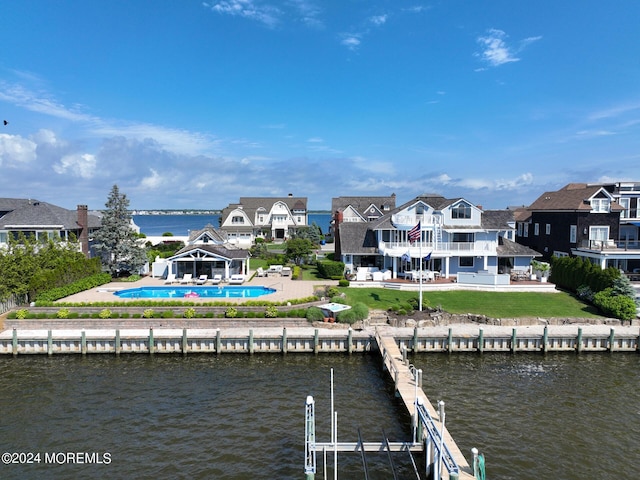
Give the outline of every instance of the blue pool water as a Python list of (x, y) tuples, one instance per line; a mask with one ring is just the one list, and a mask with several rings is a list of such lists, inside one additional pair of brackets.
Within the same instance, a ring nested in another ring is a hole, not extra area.
[(262, 286), (154, 286), (121, 290), (113, 293), (122, 298), (254, 298), (273, 293), (276, 290)]

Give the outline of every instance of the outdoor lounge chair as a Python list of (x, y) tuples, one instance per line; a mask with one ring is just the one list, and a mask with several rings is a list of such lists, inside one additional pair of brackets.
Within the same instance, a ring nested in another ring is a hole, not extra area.
[(164, 284), (172, 284), (177, 281), (176, 279), (176, 275), (172, 273), (169, 273), (164, 281)]
[(245, 279), (245, 276), (241, 274), (233, 274), (230, 278), (228, 283), (230, 284), (234, 284), (238, 285), (244, 283)]
[(204, 274), (199, 276), (195, 283), (197, 284), (195, 285), (203, 285), (207, 282), (208, 278), (208, 275), (204, 275)]
[(265, 271), (262, 267), (258, 267), (256, 271), (257, 278), (258, 277), (265, 277), (267, 276), (267, 272), (265, 272)]
[(187, 284), (192, 282), (193, 281), (192, 276), (193, 275), (189, 273), (185, 273), (180, 281), (180, 284)]
[(222, 275), (220, 274), (215, 274), (213, 278), (211, 279), (211, 283), (214, 285), (216, 285), (222, 282)]

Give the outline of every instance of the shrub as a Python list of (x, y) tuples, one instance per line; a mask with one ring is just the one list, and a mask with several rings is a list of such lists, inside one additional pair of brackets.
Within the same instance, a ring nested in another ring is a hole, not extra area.
[(356, 320), (361, 321), (367, 319), (369, 316), (369, 309), (366, 304), (362, 303), (356, 303), (351, 309), (354, 313)]
[(345, 265), (343, 262), (339, 262), (330, 260), (325, 260), (317, 262), (317, 269), (320, 276), (324, 278), (330, 278), (335, 277), (342, 278), (344, 274)]
[(111, 275), (107, 273), (98, 273), (74, 282), (65, 286), (52, 289), (39, 293), (35, 300), (38, 302), (55, 301), (73, 294), (81, 292), (111, 282)]
[(20, 319), (25, 319), (29, 313), (27, 309), (20, 309), (15, 312), (15, 318)]
[(149, 308), (144, 310), (142, 316), (144, 318), (153, 318), (155, 313), (154, 310)]
[(324, 317), (324, 314), (320, 308), (316, 307), (309, 307), (306, 311), (305, 317), (309, 322), (322, 321), (323, 321)]
[(161, 318), (165, 319), (174, 318), (175, 318), (175, 315), (173, 311), (171, 310), (166, 310), (168, 311), (163, 311), (161, 314)]
[(338, 285), (340, 287), (349, 287), (350, 283), (349, 280), (343, 278), (339, 280)]
[(337, 321), (341, 323), (345, 323), (350, 325), (354, 323), (359, 320), (358, 319), (356, 313), (353, 309), (348, 309), (350, 310), (345, 310), (338, 313), (337, 316)]
[(102, 319), (106, 319), (111, 318), (112, 314), (111, 310), (110, 310), (106, 308), (102, 310), (101, 310), (99, 314), (99, 317)]
[(57, 311), (56, 317), (60, 319), (65, 319), (69, 317), (69, 314), (70, 312), (68, 308), (62, 308)]
[(228, 307), (225, 312), (224, 316), (227, 318), (236, 318), (238, 315), (238, 310), (234, 307)]
[(190, 308), (185, 309), (183, 313), (183, 317), (189, 319), (194, 317), (196, 312), (194, 308), (190, 307)]
[(265, 317), (268, 318), (277, 318), (279, 313), (277, 307), (275, 306), (268, 306), (265, 311)]
[(597, 307), (606, 315), (614, 317), (623, 320), (631, 320), (636, 317), (636, 304), (634, 300), (624, 295), (615, 295), (612, 288), (607, 288), (595, 294), (593, 303)]

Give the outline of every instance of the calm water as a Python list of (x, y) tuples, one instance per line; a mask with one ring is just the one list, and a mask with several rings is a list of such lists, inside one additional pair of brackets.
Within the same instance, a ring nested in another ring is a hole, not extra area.
[[(148, 236), (159, 236), (167, 232), (177, 236), (187, 236), (191, 230), (199, 230), (210, 224), (216, 228), (219, 228), (219, 223), (220, 215), (133, 215), (134, 222), (140, 227), (141, 232)], [(330, 214), (309, 214), (309, 224), (315, 223), (321, 228), (323, 233), (327, 233), (329, 228), (330, 218)]]
[[(409, 421), (396, 399), (375, 355), (259, 355), (230, 355), (214, 356), (110, 355), (0, 358), (0, 442), (2, 452), (81, 452), (110, 453), (110, 464), (92, 465), (62, 464), (0, 465), (0, 479), (78, 478), (207, 479), (303, 479), (304, 400), (310, 394), (316, 399), (317, 441), (329, 441), (329, 369), (334, 368), (340, 441), (355, 441), (360, 427), (364, 441), (380, 441), (383, 427), (391, 440), (398, 441), (410, 438)], [(431, 401), (446, 400), (447, 424), (466, 456), (474, 445), (487, 455), (487, 479), (605, 479), (636, 478), (640, 457), (640, 356), (636, 354), (532, 355), (429, 355), (414, 356), (411, 360), (425, 371), (425, 389)], [(340, 479), (363, 478), (360, 457), (350, 454), (340, 454)], [(387, 456), (368, 454), (372, 479), (391, 479)], [(411, 478), (407, 457), (394, 459), (402, 468), (401, 478)]]

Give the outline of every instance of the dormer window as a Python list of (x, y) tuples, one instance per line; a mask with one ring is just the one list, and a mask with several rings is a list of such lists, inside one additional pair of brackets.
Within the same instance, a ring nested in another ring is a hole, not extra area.
[(590, 202), (591, 204), (592, 212), (597, 213), (608, 213), (610, 210), (610, 198), (592, 198)]
[(471, 205), (464, 203), (460, 203), (451, 208), (451, 215), (453, 219), (471, 219)]

